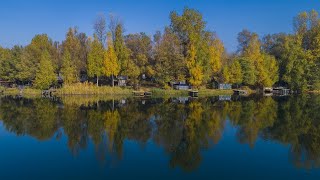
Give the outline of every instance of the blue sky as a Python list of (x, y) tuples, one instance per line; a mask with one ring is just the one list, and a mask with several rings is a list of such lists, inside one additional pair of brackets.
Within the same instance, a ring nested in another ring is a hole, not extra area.
[(92, 25), (95, 18), (99, 13), (103, 13), (107, 14), (112, 13), (120, 17), (125, 26), (126, 33), (145, 32), (151, 36), (158, 30), (161, 30), (170, 23), (169, 18), (169, 13), (173, 10), (181, 12), (184, 7), (194, 8), (202, 12), (209, 30), (216, 31), (220, 38), (223, 40), (229, 52), (236, 50), (237, 44), (237, 33), (246, 28), (261, 35), (280, 32), (292, 33), (292, 23), (293, 17), (302, 11), (309, 11), (313, 9), (320, 11), (320, 0), (1, 0), (0, 5), (0, 45), (6, 47), (10, 47), (16, 44), (25, 45), (29, 43), (35, 34), (46, 33), (54, 40), (63, 40), (66, 32), (69, 27), (77, 26), (80, 31), (92, 35)]

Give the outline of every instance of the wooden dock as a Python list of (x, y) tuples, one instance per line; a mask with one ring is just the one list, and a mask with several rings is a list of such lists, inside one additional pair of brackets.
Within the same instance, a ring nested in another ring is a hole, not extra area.
[(198, 97), (199, 92), (197, 91), (199, 90), (190, 90), (189, 92), (189, 96), (194, 97)]

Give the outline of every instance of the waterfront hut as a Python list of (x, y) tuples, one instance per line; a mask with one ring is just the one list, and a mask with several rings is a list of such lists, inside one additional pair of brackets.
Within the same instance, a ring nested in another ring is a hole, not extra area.
[(189, 96), (194, 97), (198, 97), (198, 91), (196, 90), (190, 90), (189, 92)]
[(223, 90), (231, 90), (232, 88), (232, 84), (222, 83), (215, 83), (215, 85), (216, 89)]
[(127, 82), (127, 78), (128, 80), (127, 76), (119, 76), (115, 79), (115, 83), (120, 87), (122, 87), (126, 86)]
[(171, 82), (172, 85), (174, 89), (179, 90), (189, 90), (190, 88), (190, 87), (185, 81), (181, 81), (179, 82)]

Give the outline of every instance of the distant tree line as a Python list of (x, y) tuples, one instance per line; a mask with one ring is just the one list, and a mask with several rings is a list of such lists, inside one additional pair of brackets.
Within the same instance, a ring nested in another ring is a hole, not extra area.
[(62, 42), (55, 42), (45, 34), (37, 35), (33, 38), (30, 44), (24, 47), (16, 46), (10, 49), (0, 47), (0, 80), (16, 82), (18, 84), (30, 84), (36, 88), (46, 89), (56, 83), (59, 78), (63, 79), (64, 84), (70, 84), (89, 80), (99, 85), (99, 78), (109, 78), (114, 86), (114, 79), (120, 75), (128, 77), (132, 85), (140, 84), (142, 79), (146, 79), (158, 86), (169, 88), (168, 83), (172, 81), (186, 81), (194, 87), (211, 85), (215, 82), (249, 86), (257, 88), (268, 87), (275, 85), (284, 85), (295, 90), (299, 91), (320, 89), (320, 76), (319, 72), (320, 56), (320, 22), (318, 13), (314, 10), (300, 13), (293, 21), (294, 33), (290, 34), (283, 33), (267, 35), (260, 39), (256, 33), (244, 30), (238, 34), (238, 51), (232, 54), (227, 53), (223, 43), (214, 32), (208, 30), (201, 13), (193, 9), (185, 8), (181, 15), (174, 11), (170, 15), (171, 24), (162, 31), (158, 31), (152, 38), (143, 32), (134, 34), (124, 35), (124, 27), (120, 20), (112, 15), (108, 24), (105, 16), (99, 15), (94, 25), (94, 37), (89, 37), (84, 33), (79, 32), (77, 28), (70, 28)]

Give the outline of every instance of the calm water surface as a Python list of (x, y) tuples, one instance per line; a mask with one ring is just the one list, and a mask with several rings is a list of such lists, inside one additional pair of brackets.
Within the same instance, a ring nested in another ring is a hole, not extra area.
[(192, 99), (188, 98), (122, 99), (103, 100), (92, 97), (70, 97), (55, 99), (32, 99), (13, 97), (6, 97), (0, 98), (0, 179), (134, 179), (140, 178), (157, 179), (315, 179), (320, 179), (320, 96), (304, 95), (295, 97), (231, 97), (216, 97)]

